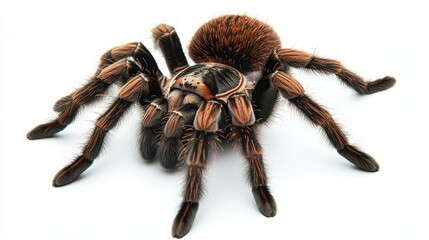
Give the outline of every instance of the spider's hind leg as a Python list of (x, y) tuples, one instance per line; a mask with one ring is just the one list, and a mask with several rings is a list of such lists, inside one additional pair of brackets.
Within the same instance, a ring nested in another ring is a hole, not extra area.
[(341, 62), (335, 60), (317, 57), (305, 52), (293, 49), (281, 49), (276, 52), (277, 56), (282, 63), (288, 66), (296, 68), (302, 68), (328, 74), (334, 74), (345, 84), (360, 94), (370, 94), (385, 90), (393, 86), (396, 81), (393, 77), (387, 76), (383, 78), (368, 82), (364, 81), (364, 79), (343, 66)]
[(379, 166), (375, 160), (369, 155), (361, 151), (349, 143), (347, 137), (333, 119), (329, 112), (315, 102), (304, 93), (304, 90), (300, 83), (288, 74), (279, 71), (271, 75), (270, 79), (279, 90), (281, 94), (300, 110), (311, 122), (318, 126), (322, 127), (330, 143), (341, 155), (359, 168), (366, 171), (375, 172), (379, 170)]

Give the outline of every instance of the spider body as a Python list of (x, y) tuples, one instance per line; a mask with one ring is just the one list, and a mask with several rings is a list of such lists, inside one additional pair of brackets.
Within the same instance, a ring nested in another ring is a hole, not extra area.
[(140, 152), (143, 158), (149, 160), (158, 157), (165, 168), (173, 168), (182, 162), (186, 167), (186, 179), (183, 194), (183, 202), (173, 224), (172, 233), (173, 237), (181, 238), (188, 233), (196, 215), (202, 193), (202, 179), (210, 159), (217, 150), (222, 138), (239, 148), (248, 166), (249, 180), (257, 207), (265, 217), (274, 217), (277, 210), (275, 201), (269, 190), (264, 165), (262, 149), (255, 131), (256, 125), (269, 119), (279, 94), (290, 101), (311, 123), (322, 128), (330, 143), (342, 156), (362, 170), (373, 172), (378, 171), (379, 166), (373, 158), (349, 143), (348, 139), (328, 112), (306, 95), (301, 84), (288, 73), (290, 68), (306, 69), (322, 73), (335, 75), (344, 83), (360, 94), (370, 94), (390, 88), (395, 82), (394, 78), (387, 77), (367, 82), (335, 60), (318, 57), (295, 49), (281, 48), (280, 39), (270, 26), (256, 19), (240, 15), (226, 15), (211, 20), (198, 29), (189, 46), (189, 55), (196, 64), (190, 67), (183, 52), (179, 38), (173, 27), (162, 23), (153, 30), (154, 37), (165, 58), (171, 77), (167, 77), (162, 73), (148, 49), (141, 43), (134, 42), (111, 49), (102, 56), (99, 68), (87, 84), (56, 102), (53, 109), (59, 113), (56, 119), (36, 127), (27, 134), (27, 139), (37, 139), (49, 137), (65, 129), (74, 119), (81, 108), (97, 100), (113, 84), (121, 84), (117, 99), (97, 120), (92, 134), (79, 156), (54, 177), (53, 186), (60, 187), (71, 183), (93, 164), (101, 150), (108, 132), (115, 127), (122, 116), (133, 105), (142, 105), (144, 112), (141, 124)]

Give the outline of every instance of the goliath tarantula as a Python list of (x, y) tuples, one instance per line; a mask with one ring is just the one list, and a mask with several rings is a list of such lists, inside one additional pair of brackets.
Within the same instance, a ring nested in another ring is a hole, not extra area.
[(73, 182), (91, 165), (100, 152), (106, 135), (118, 122), (125, 112), (135, 103), (145, 107), (142, 121), (140, 150), (143, 158), (150, 160), (157, 155), (165, 168), (170, 169), (183, 162), (187, 167), (187, 176), (183, 194), (183, 202), (173, 224), (172, 237), (180, 238), (188, 233), (196, 215), (202, 191), (202, 179), (211, 155), (215, 153), (220, 143), (225, 140), (238, 146), (248, 163), (249, 177), (254, 198), (261, 213), (268, 218), (276, 215), (276, 203), (268, 188), (262, 153), (262, 148), (255, 133), (255, 126), (268, 120), (272, 112), (279, 93), (302, 112), (305, 117), (323, 129), (329, 141), (339, 154), (362, 170), (373, 172), (380, 170), (377, 162), (369, 155), (351, 145), (343, 132), (327, 111), (306, 95), (301, 84), (289, 74), (290, 68), (301, 68), (327, 74), (334, 74), (344, 83), (360, 94), (371, 94), (394, 86), (395, 79), (389, 76), (367, 83), (359, 76), (347, 69), (338, 61), (317, 57), (299, 50), (282, 48), (279, 37), (269, 25), (250, 17), (238, 15), (226, 15), (211, 20), (198, 29), (189, 46), (189, 55), (196, 64), (191, 66), (187, 62), (178, 35), (173, 27), (162, 24), (153, 29), (153, 35), (166, 60), (172, 78), (163, 75), (152, 55), (142, 43), (129, 43), (109, 50), (102, 56), (99, 68), (87, 84), (57, 101), (53, 108), (60, 114), (54, 121), (35, 127), (26, 137), (31, 140), (49, 137), (65, 129), (74, 119), (81, 108), (98, 100), (113, 83), (122, 84), (117, 99), (97, 120), (93, 132), (79, 157), (57, 173), (53, 180), (53, 186), (59, 187)]

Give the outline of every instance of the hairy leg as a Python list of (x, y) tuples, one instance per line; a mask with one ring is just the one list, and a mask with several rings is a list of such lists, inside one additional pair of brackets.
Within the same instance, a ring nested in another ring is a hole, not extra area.
[(349, 143), (348, 139), (329, 113), (329, 112), (319, 105), (306, 95), (305, 96), (303, 87), (293, 78), (289, 75), (283, 72), (278, 72), (271, 75), (271, 80), (285, 98), (287, 99), (294, 105), (313, 123), (318, 126), (322, 127), (331, 144), (341, 155), (359, 168), (366, 171), (374, 172), (379, 170), (379, 166), (375, 160), (369, 155), (361, 151)]
[(385, 90), (393, 86), (396, 81), (393, 77), (387, 76), (383, 78), (368, 82), (367, 82), (361, 77), (343, 66), (341, 62), (335, 60), (317, 57), (305, 52), (293, 49), (280, 49), (276, 53), (280, 61), (285, 65), (296, 68), (302, 68), (328, 74), (334, 74), (344, 83), (360, 94), (370, 94)]
[(221, 116), (221, 104), (214, 101), (209, 101), (203, 103), (199, 108), (196, 114), (194, 122), (194, 127), (195, 129), (188, 138), (187, 142), (182, 153), (184, 154), (187, 166), (187, 174), (183, 196), (183, 201), (180, 209), (174, 220), (172, 230), (172, 236), (176, 238), (180, 238), (184, 236), (189, 232), (197, 212), (200, 199), (202, 195), (203, 177), (203, 173), (208, 163), (210, 155), (215, 153), (219, 145), (218, 135), (217, 134), (219, 123)]
[(85, 170), (91, 166), (95, 158), (99, 155), (104, 144), (105, 137), (110, 130), (115, 127), (121, 118), (134, 102), (139, 101), (143, 95), (149, 95), (150, 89), (146, 83), (147, 83), (142, 75), (137, 75), (122, 87), (118, 95), (118, 99), (100, 116), (96, 122), (95, 127), (92, 134), (82, 150), (82, 154), (67, 166), (57, 173), (53, 180), (53, 186), (58, 187), (63, 186), (72, 182), (78, 178)]
[[(54, 111), (59, 112), (64, 111), (66, 107), (72, 103), (74, 94), (79, 91), (83, 91), (88, 88), (89, 89), (94, 88), (94, 82), (97, 82), (97, 77), (101, 72), (105, 68), (122, 59), (128, 58), (132, 58), (139, 62), (140, 66), (142, 66), (144, 73), (151, 75), (154, 77), (160, 78), (162, 74), (157, 66), (155, 61), (150, 53), (147, 49), (142, 43), (136, 42), (126, 44), (112, 48), (102, 55), (100, 62), (97, 69), (95, 73), (89, 80), (86, 84), (77, 90), (70, 94), (63, 97), (57, 101), (54, 105)], [(94, 100), (100, 99), (101, 94), (96, 92), (97, 96)], [(118, 78), (116, 83), (122, 84), (125, 83)], [(87, 102), (86, 105), (93, 102)], [(103, 90), (106, 91), (108, 86)]]
[(98, 69), (95, 74), (86, 85), (69, 95), (62, 98), (55, 104), (54, 109), (60, 112), (58, 117), (50, 122), (36, 127), (27, 134), (27, 138), (32, 140), (49, 137), (65, 129), (74, 119), (81, 108), (94, 102), (100, 98), (108, 89), (113, 83), (125, 83), (131, 77), (140, 71), (148, 78), (154, 79), (162, 87), (166, 85), (167, 79), (160, 71), (153, 57), (144, 45), (140, 43), (130, 43), (112, 49), (105, 53), (102, 58)]
[(176, 74), (185, 68), (189, 66), (183, 51), (181, 43), (176, 31), (173, 27), (165, 24), (160, 24), (152, 30), (153, 35), (164, 56), (169, 70), (172, 75)]
[(150, 103), (146, 109), (145, 113), (142, 120), (141, 140), (140, 145), (140, 152), (143, 158), (148, 160), (152, 160), (157, 152), (158, 144), (157, 139), (156, 141), (156, 136), (158, 132), (161, 128), (161, 123), (167, 112), (167, 101), (163, 98), (157, 98)]
[(89, 104), (95, 101), (99, 95), (104, 93), (113, 82), (127, 79), (139, 70), (138, 66), (134, 62), (124, 59), (123, 59), (107, 67), (101, 71), (96, 80), (89, 83), (86, 87), (79, 90), (72, 94), (71, 99), (71, 103), (67, 105), (57, 118), (45, 124), (40, 125), (31, 130), (27, 135), (27, 138), (31, 140), (49, 137), (65, 129), (75, 118), (82, 106)]
[(262, 153), (262, 148), (256, 136), (254, 129), (255, 118), (250, 100), (245, 94), (238, 94), (231, 96), (228, 100), (228, 110), (230, 114), (232, 123), (229, 129), (228, 128), (229, 133), (227, 137), (228, 141), (232, 142), (240, 149), (248, 164), (248, 174), (252, 189), (253, 194), (257, 205), (261, 213), (267, 217), (272, 217), (276, 215), (277, 208), (276, 203), (269, 190), (267, 183), (267, 176), (266, 176)]
[(159, 150), (161, 163), (164, 168), (170, 169), (176, 166), (179, 160), (180, 149), (182, 148), (182, 139), (185, 133), (185, 127), (186, 125), (190, 126), (192, 124), (198, 107), (194, 104), (187, 104), (182, 106), (174, 108), (170, 114), (164, 126), (159, 145)]

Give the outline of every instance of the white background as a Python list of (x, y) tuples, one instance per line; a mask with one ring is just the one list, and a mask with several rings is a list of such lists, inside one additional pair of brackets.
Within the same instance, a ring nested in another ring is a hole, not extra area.
[(102, 104), (86, 109), (73, 124), (54, 138), (36, 141), (26, 140), (26, 133), (35, 126), (57, 116), (50, 108), (56, 100), (81, 85), (94, 72), (100, 55), (111, 47), (134, 41), (142, 41), (152, 52), (166, 74), (167, 72), (161, 53), (154, 48), (150, 30), (161, 22), (175, 26), (185, 48), (196, 29), (209, 19), (225, 13), (245, 13), (271, 24), (281, 37), (283, 46), (295, 48), (340, 60), (349, 68), (368, 79), (374, 79), (388, 75), (397, 77), (397, 85), (388, 91), (362, 97), (340, 84), (337, 78), (294, 71), (295, 77), (300, 80), (312, 97), (328, 108), (350, 136), (351, 141), (378, 159), (381, 169), (377, 174), (359, 171), (340, 156), (324, 139), (319, 129), (310, 125), (283, 100), (276, 117), (260, 134), (270, 175), (270, 185), (278, 206), (278, 216), (268, 219), (259, 214), (244, 176), (244, 162), (238, 153), (226, 148), (213, 160), (206, 174), (207, 193), (203, 200), (191, 231), (185, 239), (359, 239), (429, 239), (429, 206), (428, 119), (427, 115), (428, 61), (428, 8), (423, 1), (374, 1), (370, 3), (337, 1), (254, 1), (198, 1), (193, 2), (135, 1), (28, 1), (16, 0), (0, 2), (0, 240), (21, 239), (170, 239), (171, 224), (181, 201), (182, 171), (166, 172), (157, 162), (147, 163), (140, 159), (137, 146), (140, 113), (137, 108), (109, 135), (107, 147), (95, 163), (77, 182), (62, 188), (53, 188), (50, 183), (55, 173), (78, 154), (96, 119), (107, 105)]

